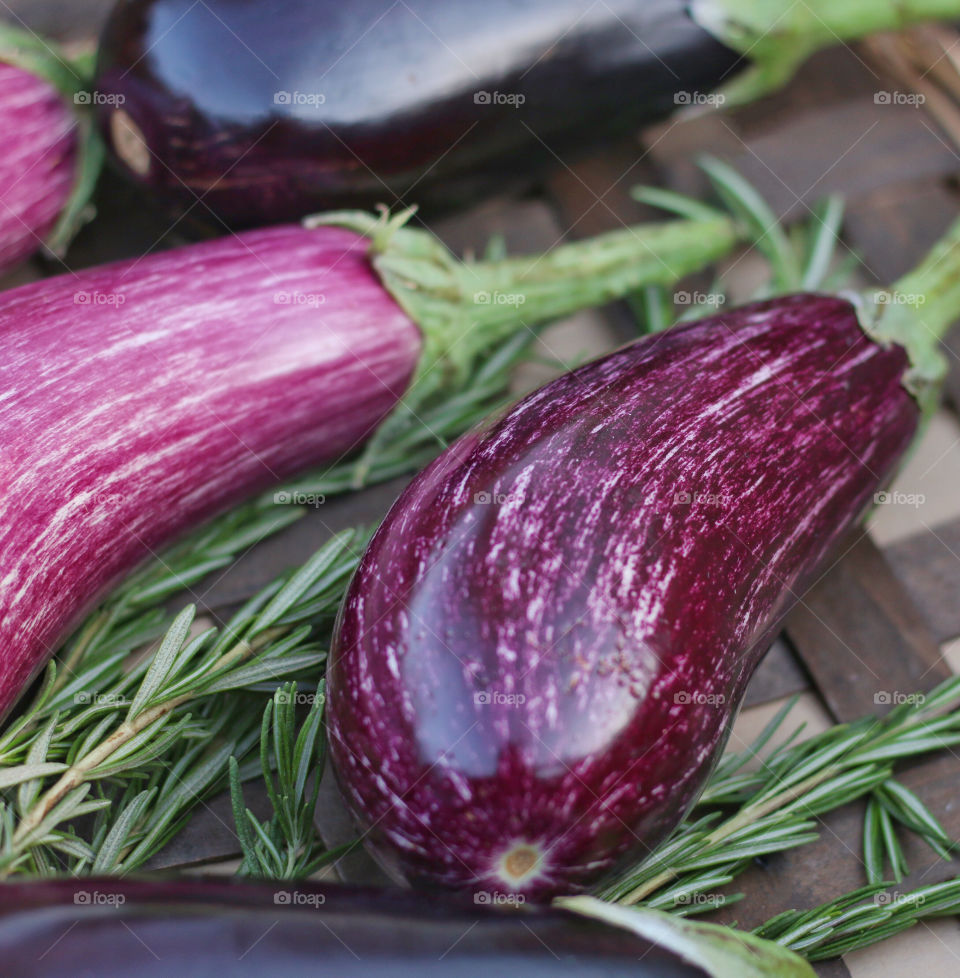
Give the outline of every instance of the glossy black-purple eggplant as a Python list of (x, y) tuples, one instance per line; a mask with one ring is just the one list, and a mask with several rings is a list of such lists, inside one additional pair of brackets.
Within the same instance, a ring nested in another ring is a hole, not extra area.
[(394, 890), (364, 890), (305, 882), (252, 882), (207, 878), (148, 880), (80, 878), (0, 884), (0, 961), (4, 978), (96, 976), (100, 978), (208, 978), (212, 975), (253, 978), (269, 975), (298, 978), (486, 978), (492, 971), (503, 978), (786, 978), (814, 978), (811, 968), (792, 952), (748, 934), (646, 912), (614, 907), (592, 899), (571, 902), (568, 910), (497, 907), (463, 899), (440, 898)]
[(467, 0), (273, 0), (268, 4), (239, 0), (122, 0), (106, 24), (99, 55), (99, 112), (103, 129), (119, 163), (142, 184), (203, 219), (214, 214), (234, 225), (276, 222), (331, 208), (389, 204), (452, 205), (534, 178), (607, 137), (629, 131), (685, 105), (718, 103), (711, 91), (733, 79), (742, 63), (738, 51), (748, 51), (755, 92), (787, 77), (797, 62), (817, 47), (926, 16), (960, 14), (959, 0), (907, 0), (871, 9), (850, 0), (815, 0), (790, 6), (750, 0), (607, 0), (490, 0), (480, 5)]
[(309, 0), (285, 0), (264, 4), (226, 0), (135, 0), (116, 6), (101, 43), (98, 89), (123, 104), (104, 105), (101, 118), (114, 153), (142, 183), (189, 206), (200, 195), (205, 205), (234, 225), (293, 219), (324, 208), (414, 202), (454, 203), (532, 176), (557, 156), (565, 159), (578, 147), (671, 111), (678, 86), (709, 92), (738, 59), (689, 18), (680, 0), (586, 4), (579, 0), (498, 0), (478, 6), (462, 0), (353, 0), (348, 4)]

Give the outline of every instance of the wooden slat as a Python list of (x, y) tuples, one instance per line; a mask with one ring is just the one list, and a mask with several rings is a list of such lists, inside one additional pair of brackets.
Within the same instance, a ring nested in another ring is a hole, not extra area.
[(939, 644), (960, 635), (960, 518), (931, 528), (929, 532), (920, 533), (897, 542), (887, 548), (886, 555), (890, 565)]
[[(894, 695), (930, 689), (950, 673), (933, 638), (884, 556), (868, 537), (862, 536), (823, 580), (808, 592), (787, 621), (787, 633), (835, 720), (844, 723), (866, 714), (886, 712)], [(747, 899), (720, 913), (720, 920), (737, 920), (741, 926), (752, 927), (784, 909), (816, 906), (864, 884), (861, 832), (863, 805), (851, 805), (820, 818), (822, 836), (817, 843), (760, 861), (737, 881), (737, 889), (747, 894)], [(943, 820), (948, 833), (960, 838), (960, 807), (952, 803), (957, 775), (957, 759), (946, 755), (905, 768), (899, 779), (918, 793)], [(904, 887), (946, 879), (960, 871), (960, 865), (944, 863), (914, 836), (904, 840), (905, 854), (915, 873)], [(849, 973), (841, 961), (818, 964), (817, 974), (839, 978)]]
[(0, 18), (21, 27), (28, 27), (44, 36), (63, 41), (79, 41), (92, 42), (98, 36), (101, 25), (114, 4), (114, 0), (25, 0), (5, 0), (0, 9)]
[(787, 632), (831, 713), (838, 721), (887, 712), (890, 701), (881, 695), (929, 690), (951, 673), (938, 646), (881, 552), (867, 535), (860, 538), (839, 562), (807, 595), (787, 619)]

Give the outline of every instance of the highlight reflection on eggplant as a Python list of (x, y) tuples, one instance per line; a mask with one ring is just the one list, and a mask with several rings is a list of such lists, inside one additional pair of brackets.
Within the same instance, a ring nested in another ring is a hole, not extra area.
[(619, 0), (596, 4), (578, 0), (492, 0), (479, 6), (466, 0), (352, 0), (349, 4), (300, 0), (253, 3), (236, 0), (128, 0), (117, 5), (103, 34), (99, 58), (100, 118), (109, 143), (126, 171), (168, 200), (214, 213), (235, 226), (297, 218), (324, 208), (406, 204), (450, 205), (469, 201), (520, 180), (527, 181), (597, 142), (667, 115), (679, 106), (704, 100), (713, 89), (734, 79), (746, 50), (754, 67), (737, 77), (743, 96), (782, 80), (811, 49), (928, 16), (960, 15), (959, 0), (904, 0), (896, 5), (866, 5), (850, 0), (811, 0), (788, 9), (755, 0)]

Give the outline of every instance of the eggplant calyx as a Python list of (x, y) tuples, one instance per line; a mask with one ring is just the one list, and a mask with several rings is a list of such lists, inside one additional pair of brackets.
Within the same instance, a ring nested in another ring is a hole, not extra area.
[(898, 30), (916, 23), (937, 19), (955, 19), (960, 17), (960, 2), (956, 0), (876, 0), (867, 4), (857, 0), (812, 0), (786, 5), (776, 0), (692, 0), (688, 9), (693, 20), (722, 43), (749, 59), (750, 67), (721, 89), (727, 101), (738, 104), (758, 98), (782, 86), (809, 55), (822, 48), (854, 40), (871, 33)]
[(371, 261), (386, 288), (421, 330), (425, 341), (413, 383), (419, 393), (439, 389), (460, 389), (479, 357), (513, 334), (534, 333), (537, 326), (588, 307), (617, 299), (648, 285), (667, 285), (727, 254), (746, 232), (734, 219), (718, 211), (700, 217), (626, 227), (587, 239), (560, 244), (544, 254), (509, 257), (495, 260), (459, 260), (430, 232), (406, 226), (411, 210), (396, 215), (340, 212), (308, 218), (305, 226), (340, 225), (371, 239)]
[(935, 411), (948, 364), (940, 348), (941, 341), (960, 316), (960, 219), (957, 219), (918, 265), (889, 288), (861, 293), (855, 300), (861, 324), (869, 336), (882, 345), (896, 343), (905, 349), (910, 363), (903, 377), (903, 385), (917, 400), (925, 417)]

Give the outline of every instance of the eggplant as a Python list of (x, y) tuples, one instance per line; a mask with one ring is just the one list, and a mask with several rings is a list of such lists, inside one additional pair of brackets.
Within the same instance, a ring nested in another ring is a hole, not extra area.
[[(756, 303), (645, 338), (546, 384), (499, 418), (461, 438), (408, 486), (373, 538), (346, 593), (331, 652), (327, 689), (331, 761), (344, 797), (370, 850), (393, 877), (415, 885), (521, 895), (530, 901), (582, 890), (655, 848), (691, 809), (721, 752), (750, 677), (794, 603), (823, 572), (838, 545), (867, 510), (912, 441), (943, 371), (935, 339), (960, 311), (960, 224), (899, 291), (860, 313), (848, 299), (804, 293)], [(921, 321), (900, 295), (926, 297)]]
[(0, 273), (41, 249), (55, 255), (61, 254), (87, 215), (87, 204), (99, 171), (103, 150), (89, 111), (93, 98), (81, 66), (73, 64), (49, 42), (0, 23), (0, 130), (5, 135), (0, 157)]
[(69, 198), (73, 182), (75, 143), (75, 120), (59, 95), (48, 82), (13, 65), (0, 62), (0, 125), (7, 144), (0, 156), (0, 270), (10, 267), (39, 248), (42, 241), (52, 230)]
[(223, 508), (299, 471), (354, 452), (401, 400), (458, 391), (485, 350), (520, 329), (699, 265), (734, 241), (732, 223), (724, 218), (647, 226), (561, 247), (543, 256), (459, 264), (430, 234), (369, 219), (376, 243), (345, 227), (291, 225), (251, 232), (37, 282), (0, 294), (0, 506), (0, 713), (7, 711), (76, 622), (113, 584), (145, 558)]
[(7, 978), (76, 976), (160, 978), (204, 978), (219, 973), (257, 978), (265, 974), (351, 978), (388, 978), (417, 975), (450, 978), (483, 978), (494, 967), (502, 976), (615, 978), (813, 978), (812, 969), (789, 951), (746, 934), (588, 901), (563, 909), (519, 910), (387, 890), (363, 890), (304, 882), (244, 882), (212, 879), (144, 880), (92, 878), (0, 884), (0, 953)]
[(837, 0), (782, 5), (753, 0), (614, 0), (598, 4), (574, 0), (495, 0), (480, 11), (468, 0), (355, 0), (347, 5), (329, 0), (278, 0), (267, 5), (238, 0), (124, 0), (114, 7), (100, 41), (97, 88), (124, 103), (98, 106), (101, 129), (120, 167), (171, 207), (191, 208), (198, 198), (221, 219), (236, 227), (297, 218), (322, 209), (415, 203), (434, 209), (467, 203), (485, 194), (532, 181), (591, 146), (665, 116), (679, 106), (723, 102), (711, 90), (733, 78), (747, 53), (756, 66), (740, 78), (743, 96), (787, 77), (795, 64), (816, 47), (930, 16), (960, 16), (959, 0), (903, 0), (894, 6)]

